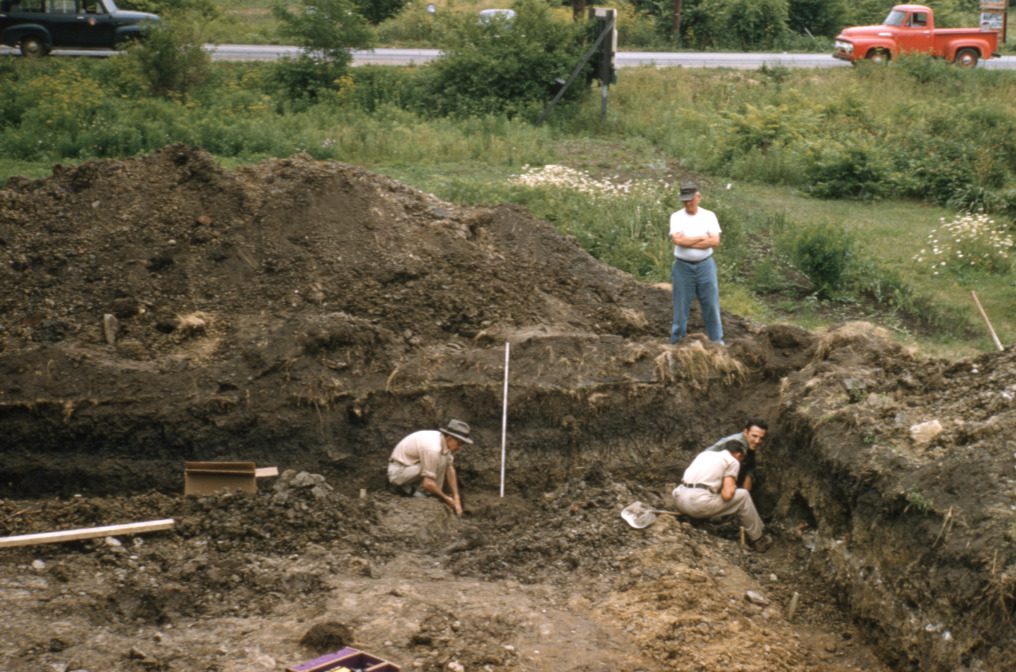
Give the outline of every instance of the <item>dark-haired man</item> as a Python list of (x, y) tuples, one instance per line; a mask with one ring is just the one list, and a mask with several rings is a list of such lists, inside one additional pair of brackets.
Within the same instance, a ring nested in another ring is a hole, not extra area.
[(768, 431), (768, 426), (766, 421), (760, 418), (749, 418), (745, 423), (741, 431), (721, 439), (708, 448), (709, 451), (719, 451), (724, 450), (729, 442), (737, 442), (745, 448), (745, 457), (740, 463), (740, 467), (736, 483), (736, 487), (751, 491), (756, 482), (756, 460), (757, 450), (763, 442)]

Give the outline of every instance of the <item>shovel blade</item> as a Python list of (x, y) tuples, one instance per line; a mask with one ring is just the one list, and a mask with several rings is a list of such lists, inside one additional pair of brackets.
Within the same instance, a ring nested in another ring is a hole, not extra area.
[(654, 523), (657, 517), (656, 510), (638, 501), (636, 501), (624, 508), (621, 513), (621, 517), (631, 527), (637, 529), (642, 529), (647, 527)]

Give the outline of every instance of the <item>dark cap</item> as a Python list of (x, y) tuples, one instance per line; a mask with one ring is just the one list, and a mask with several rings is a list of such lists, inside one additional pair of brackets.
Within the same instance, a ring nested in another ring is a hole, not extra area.
[(680, 183), (680, 188), (679, 197), (682, 202), (692, 201), (699, 190), (698, 186), (694, 181), (684, 181)]
[(469, 438), (470, 430), (470, 426), (465, 422), (457, 419), (453, 419), (448, 422), (447, 426), (439, 429), (439, 431), (455, 438), (467, 444), (473, 444), (473, 440)]

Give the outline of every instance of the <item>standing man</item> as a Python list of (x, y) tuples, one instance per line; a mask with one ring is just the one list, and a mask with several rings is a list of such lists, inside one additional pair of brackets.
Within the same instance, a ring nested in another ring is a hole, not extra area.
[(720, 451), (706, 450), (698, 454), (682, 475), (682, 483), (673, 490), (677, 510), (695, 519), (708, 519), (736, 515), (741, 526), (744, 530), (753, 549), (760, 553), (768, 550), (772, 543), (772, 538), (763, 534), (764, 526), (757, 512), (750, 494), (747, 490), (735, 486), (740, 463), (744, 459), (746, 448), (738, 441), (730, 441)]
[(738, 488), (743, 488), (751, 492), (756, 480), (756, 460), (757, 450), (764, 440), (768, 430), (767, 421), (757, 418), (750, 418), (746, 422), (741, 432), (724, 437), (711, 446), (707, 450), (717, 452), (724, 450), (729, 442), (736, 442), (743, 446), (746, 452), (745, 457), (741, 462), (736, 484)]
[(672, 271), (673, 307), (674, 314), (671, 332), (671, 344), (676, 343), (686, 336), (689, 311), (694, 297), (698, 299), (709, 340), (724, 344), (720, 313), (717, 270), (713, 256), (715, 248), (719, 247), (721, 229), (715, 214), (711, 211), (700, 207), (701, 194), (695, 182), (681, 182), (679, 196), (684, 208), (671, 214), (669, 228), (670, 238), (675, 246)]
[[(406, 494), (427, 493), (439, 498), (459, 516), (463, 513), (454, 463), (454, 455), (466, 444), (472, 444), (469, 425), (463, 421), (452, 418), (446, 426), (437, 430), (424, 430), (415, 432), (402, 439), (395, 447), (390, 456), (387, 471), (389, 482)], [(449, 493), (445, 493), (446, 485)]]

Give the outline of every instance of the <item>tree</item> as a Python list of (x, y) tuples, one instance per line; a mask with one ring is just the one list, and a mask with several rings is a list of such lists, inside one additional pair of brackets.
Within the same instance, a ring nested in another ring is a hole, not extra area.
[(280, 2), (273, 7), (273, 13), (280, 22), (280, 33), (304, 49), (302, 56), (281, 62), (276, 67), (276, 78), (293, 98), (317, 98), (322, 90), (337, 89), (339, 80), (347, 73), (352, 60), (350, 49), (372, 47), (375, 34), (351, 0), (301, 0), (301, 11), (295, 12)]
[(788, 14), (788, 0), (695, 0), (683, 3), (682, 34), (685, 45), (700, 48), (758, 49), (774, 48), (787, 30)]
[(376, 26), (383, 21), (396, 15), (406, 6), (408, 0), (354, 0), (360, 12), (371, 24)]
[(814, 36), (834, 36), (847, 24), (847, 8), (845, 0), (789, 0), (789, 25), (791, 29), (800, 34), (810, 34)]
[(136, 70), (141, 80), (151, 93), (157, 96), (172, 98), (181, 98), (208, 79), (211, 71), (211, 60), (209, 54), (204, 50), (201, 32), (196, 22), (184, 13), (166, 17), (147, 33), (144, 40), (128, 48), (128, 62)]
[[(513, 5), (515, 18), (497, 17), (488, 21), (477, 21), (476, 16), (464, 16), (453, 25), (442, 57), (429, 66), (428, 97), (433, 113), (468, 116), (474, 114), (506, 114), (510, 116), (539, 111), (553, 95), (556, 80), (567, 78), (588, 47), (583, 24), (555, 20), (546, 3), (539, 0), (520, 0)], [(566, 96), (573, 99), (585, 94), (588, 89), (572, 86)]]

